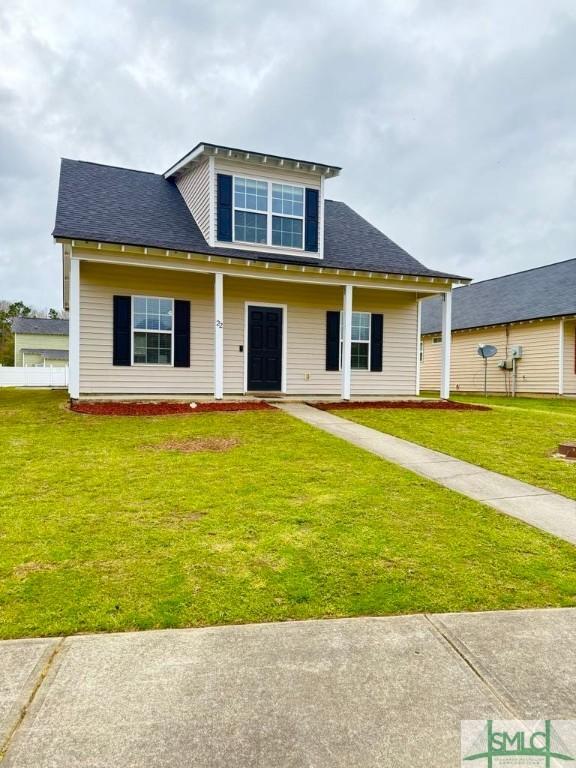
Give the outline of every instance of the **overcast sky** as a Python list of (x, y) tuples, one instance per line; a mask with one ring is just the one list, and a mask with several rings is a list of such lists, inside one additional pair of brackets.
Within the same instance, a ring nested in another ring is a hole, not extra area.
[(344, 166), (341, 177), (326, 183), (327, 196), (347, 202), (427, 266), (482, 279), (576, 256), (576, 0), (372, 0), (368, 2), (348, 0), (169, 0), (101, 0), (74, 4), (66, 0), (1, 0), (0, 11), (0, 298), (22, 299), (39, 306), (62, 306), (60, 250), (52, 241), (60, 156), (162, 172), (201, 139)]

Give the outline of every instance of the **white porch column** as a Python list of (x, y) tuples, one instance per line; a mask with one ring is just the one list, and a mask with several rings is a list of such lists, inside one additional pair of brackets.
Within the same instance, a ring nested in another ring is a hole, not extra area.
[(450, 378), (451, 356), (451, 325), (452, 303), (452, 296), (451, 292), (445, 292), (442, 297), (442, 355), (441, 378), (440, 395), (441, 399), (449, 399), (450, 395)]
[(353, 285), (345, 285), (344, 290), (343, 317), (343, 339), (341, 369), (342, 376), (341, 385), (341, 396), (343, 400), (350, 400), (351, 392), (351, 342), (352, 320), (353, 294)]
[(215, 399), (219, 400), (223, 398), (223, 384), (224, 362), (223, 337), (223, 311), (224, 307), (223, 290), (223, 273), (215, 273), (214, 292), (215, 341), (214, 356), (214, 395)]
[(77, 399), (79, 395), (80, 339), (80, 261), (72, 257), (70, 261), (69, 290), (69, 372), (68, 391), (71, 399)]
[(564, 395), (564, 363), (565, 341), (565, 319), (560, 319), (559, 336), (559, 360), (558, 375), (559, 379), (558, 384), (558, 395)]
[(420, 299), (417, 299), (417, 329), (416, 352), (416, 380), (415, 393), (418, 397), (420, 393), (421, 359), (421, 351), (422, 347), (421, 332), (421, 309), (422, 305)]

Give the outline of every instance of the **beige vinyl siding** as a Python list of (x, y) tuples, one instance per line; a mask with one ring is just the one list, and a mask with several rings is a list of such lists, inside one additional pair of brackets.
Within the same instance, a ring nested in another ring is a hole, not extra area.
[(316, 175), (294, 169), (287, 169), (271, 163), (267, 165), (263, 164), (256, 166), (249, 163), (243, 163), (239, 161), (230, 161), (217, 157), (215, 161), (215, 172), (252, 177), (282, 183), (291, 183), (303, 185), (309, 187), (320, 188), (320, 181), (321, 177), (320, 172)]
[[(209, 392), (212, 385), (213, 372), (213, 282), (210, 275), (80, 262), (80, 392), (99, 394), (178, 394), (182, 395)], [(171, 366), (138, 365), (132, 366), (113, 366), (113, 295), (143, 295), (191, 300), (191, 368), (175, 368)]]
[[(80, 392), (85, 396), (91, 394), (209, 394), (213, 392), (214, 319), (213, 308), (213, 275), (81, 262)], [(287, 305), (287, 393), (292, 394), (317, 394), (336, 395), (340, 393), (341, 373), (325, 371), (326, 311), (342, 309), (342, 287), (320, 286), (224, 276), (224, 394), (241, 394), (244, 388), (246, 302), (254, 301), (274, 306)], [(146, 295), (188, 299), (191, 303), (191, 368), (175, 368), (168, 366), (112, 366), (112, 302), (114, 295)], [(417, 313), (415, 293), (358, 288), (354, 292), (354, 310), (377, 312), (384, 314), (383, 372), (352, 371), (352, 394), (397, 395), (413, 395), (416, 388)]]
[[(511, 372), (505, 372), (498, 368), (498, 363), (507, 357), (511, 346), (519, 345), (523, 346), (523, 357), (518, 362), (517, 393), (558, 393), (559, 349), (559, 320), (544, 320), (466, 331), (456, 331), (452, 334), (451, 391), (482, 391), (484, 384), (484, 362), (477, 352), (478, 344), (492, 344), (498, 348), (497, 355), (488, 361), (488, 391), (496, 393), (504, 393), (511, 390), (512, 381)], [(432, 343), (433, 335), (425, 335), (423, 339), (424, 356), (421, 365), (421, 390), (439, 390), (442, 345)]]
[(420, 391), (435, 391), (440, 389), (441, 365), (441, 345), (433, 345), (432, 341), (433, 337), (428, 335), (423, 335), (421, 348), (422, 350), (422, 356), (420, 364)]
[(518, 363), (518, 393), (559, 393), (559, 344), (560, 320), (537, 321), (511, 325), (509, 336), (509, 345), (523, 345), (523, 357)]
[(178, 188), (204, 237), (208, 243), (210, 236), (210, 218), (211, 214), (210, 197), (210, 168), (208, 160), (194, 166), (192, 170), (181, 176), (176, 182)]
[(564, 393), (567, 395), (576, 395), (576, 320), (565, 320), (564, 353)]
[[(250, 177), (276, 183), (297, 184), (321, 191), (322, 187), (320, 173), (317, 176), (295, 170), (290, 170), (271, 165), (267, 166), (263, 164), (257, 167), (246, 163), (227, 161), (216, 157), (212, 194), (217, 201), (217, 173)], [(234, 242), (234, 248), (245, 249), (256, 252), (298, 255), (316, 256), (317, 254), (304, 253), (301, 249), (280, 248), (276, 246)], [(321, 211), (323, 206), (322, 194), (320, 194), (319, 206)], [(213, 216), (217, 217), (217, 208), (215, 204)], [(214, 232), (217, 232), (215, 220), (214, 225)]]
[[(14, 362), (15, 366), (23, 366), (22, 349), (47, 349), (68, 350), (69, 340), (67, 335), (30, 334), (14, 333)], [(26, 354), (26, 364), (31, 365), (36, 362), (41, 364), (43, 358), (39, 356), (34, 359), (32, 355)], [(46, 365), (58, 366), (58, 367), (67, 365), (67, 361), (49, 360)]]
[[(477, 353), (478, 344), (494, 344), (498, 349), (498, 354), (488, 361), (488, 387), (491, 392), (505, 392), (502, 372), (497, 367), (498, 362), (505, 356), (506, 334), (504, 327), (497, 327), (491, 329), (455, 332), (452, 335), (451, 373), (451, 390), (456, 391), (478, 391), (484, 388), (484, 362)], [(433, 343), (433, 339), (441, 334), (423, 336), (423, 358), (421, 364), (421, 390), (439, 390), (440, 386), (441, 369), (442, 343)]]

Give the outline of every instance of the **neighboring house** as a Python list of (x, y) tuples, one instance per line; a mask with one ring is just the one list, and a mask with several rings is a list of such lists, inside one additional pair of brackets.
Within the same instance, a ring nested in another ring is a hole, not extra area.
[[(576, 258), (566, 261), (460, 287), (453, 294), (451, 387), (456, 391), (482, 391), (484, 384), (484, 363), (477, 351), (480, 344), (490, 344), (497, 348), (497, 354), (487, 362), (488, 391), (498, 393), (525, 393), (576, 394)], [(422, 304), (422, 340), (421, 387), (425, 390), (437, 390), (442, 353), (441, 324), (441, 306), (433, 299)], [(522, 357), (512, 358), (520, 353)]]
[[(449, 324), (451, 287), (468, 279), (428, 269), (343, 203), (324, 199), (325, 184), (341, 170), (324, 164), (201, 143), (162, 175), (66, 159), (62, 161), (54, 237), (63, 249), (65, 305), (70, 311), (70, 397), (169, 396), (211, 395), (218, 399), (248, 393), (282, 393), (299, 396), (412, 395), (418, 392), (419, 298), (443, 294), (446, 320)], [(448, 370), (444, 367), (442, 393), (447, 396)]]
[(14, 365), (18, 367), (60, 367), (68, 365), (68, 320), (25, 317), (18, 317), (13, 320), (11, 325), (14, 336)]

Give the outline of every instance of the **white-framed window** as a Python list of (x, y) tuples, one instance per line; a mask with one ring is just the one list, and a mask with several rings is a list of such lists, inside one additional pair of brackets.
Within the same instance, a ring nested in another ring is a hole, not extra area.
[(174, 303), (172, 299), (161, 298), (157, 297), (132, 296), (132, 364), (157, 365), (173, 365), (173, 333)]
[(233, 176), (233, 237), (236, 242), (263, 244), (303, 250), (305, 198), (304, 186), (272, 182), (241, 176)]
[[(371, 319), (371, 314), (368, 312), (352, 312), (351, 345), (351, 366), (352, 370), (370, 370)], [(340, 315), (340, 363), (342, 359), (343, 341), (343, 312)]]
[(441, 344), (442, 342), (442, 337), (440, 336), (434, 336), (432, 340), (432, 343), (435, 344)]

